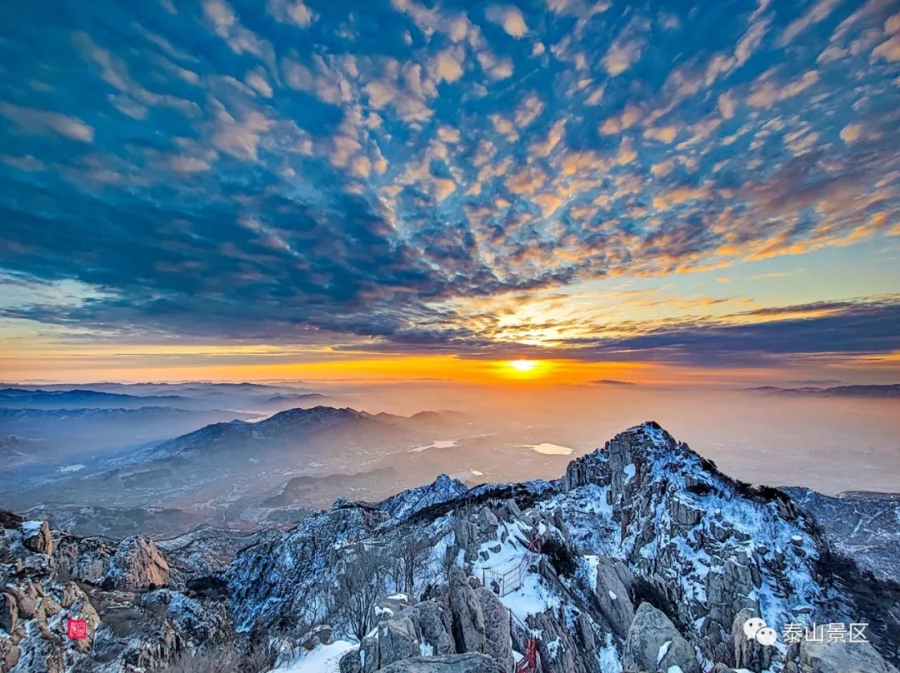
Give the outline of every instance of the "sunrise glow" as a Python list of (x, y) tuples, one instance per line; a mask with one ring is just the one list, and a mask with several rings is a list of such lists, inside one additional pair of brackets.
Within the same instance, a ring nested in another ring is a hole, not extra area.
[(515, 360), (508, 363), (510, 367), (519, 372), (525, 373), (530, 372), (535, 369), (539, 365), (538, 361), (532, 360)]

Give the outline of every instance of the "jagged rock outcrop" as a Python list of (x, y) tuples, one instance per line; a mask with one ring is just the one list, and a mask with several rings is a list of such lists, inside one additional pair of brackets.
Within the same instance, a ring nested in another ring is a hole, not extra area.
[(169, 565), (152, 540), (148, 540), (139, 536), (134, 536), (121, 541), (111, 561), (107, 576), (112, 580), (115, 587), (120, 589), (133, 590), (161, 587), (167, 585), (169, 573)]
[(629, 597), (629, 589), (633, 579), (629, 570), (622, 564), (603, 556), (597, 557), (596, 582), (594, 594), (601, 612), (614, 633), (621, 638), (625, 638), (635, 615), (635, 609)]
[(652, 671), (661, 670), (666, 671), (676, 665), (685, 673), (701, 673), (701, 669), (691, 645), (679, 632), (666, 615), (647, 603), (642, 603), (638, 608), (628, 633), (624, 648), (622, 662), (626, 671)]
[(475, 591), (470, 585), (466, 576), (462, 569), (453, 567), (449, 579), (449, 601), (453, 626), (453, 634), (458, 652), (484, 652), (485, 646), (485, 624), (480, 602)]
[[(24, 525), (0, 511), (0, 576), (6, 580), (0, 595), (0, 673), (87, 673), (101, 666), (106, 673), (121, 673), (136, 669), (156, 669), (168, 664), (185, 649), (224, 642), (234, 634), (228, 602), (195, 600), (182, 593), (169, 591), (146, 592), (167, 562), (150, 542), (125, 541), (120, 562), (113, 566), (116, 548), (107, 541), (86, 539), (55, 531), (50, 539), (59, 543), (47, 546), (44, 524)], [(69, 620), (84, 620), (87, 637), (72, 640), (66, 635)], [(107, 574), (114, 567), (126, 590), (116, 590)], [(37, 531), (26, 545), (28, 531)]]
[(51, 555), (54, 549), (53, 540), (49, 526), (46, 521), (27, 521), (22, 524), (23, 536), (22, 541), (26, 548), (37, 553)]
[(550, 610), (529, 616), (526, 621), (529, 626), (533, 631), (542, 634), (538, 641), (538, 650), (540, 662), (548, 670), (554, 671), (558, 670), (573, 673), (600, 673), (593, 658), (593, 653), (582, 650), (576, 640), (575, 635), (567, 626), (565, 615), (557, 611)]
[(605, 486), (609, 484), (611, 476), (611, 470), (608, 457), (597, 452), (593, 452), (570, 462), (567, 468), (565, 476), (560, 480), (560, 488), (564, 493), (590, 484), (594, 485)]
[(116, 552), (116, 548), (110, 541), (97, 538), (81, 538), (67, 534), (62, 534), (59, 538), (54, 554), (54, 558), (58, 572), (62, 576), (77, 581), (95, 584), (101, 583), (107, 574), (111, 560)]
[(752, 596), (755, 588), (751, 571), (748, 565), (742, 564), (733, 559), (727, 559), (721, 567), (711, 569), (707, 578), (706, 590), (709, 609), (709, 619), (719, 625), (731, 624), (737, 614), (746, 609), (758, 615), (758, 603)]
[(410, 619), (416, 626), (421, 636), (421, 643), (435, 655), (451, 654), (455, 652), (455, 644), (452, 633), (452, 626), (449, 614), (449, 609), (436, 601), (423, 601), (398, 613), (398, 617)]
[(483, 614), (485, 643), (483, 652), (491, 657), (506, 670), (512, 670), (514, 662), (511, 646), (510, 623), (509, 613), (497, 596), (486, 588), (481, 587), (475, 590)]

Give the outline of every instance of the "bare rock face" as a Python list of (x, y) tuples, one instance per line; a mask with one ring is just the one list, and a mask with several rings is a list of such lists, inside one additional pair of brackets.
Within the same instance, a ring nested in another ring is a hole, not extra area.
[(611, 477), (611, 467), (606, 458), (598, 453), (591, 453), (570, 462), (567, 469), (561, 485), (564, 491), (567, 492), (588, 484), (609, 485)]
[(668, 670), (673, 666), (679, 667), (683, 673), (702, 673), (693, 648), (681, 635), (666, 615), (647, 603), (641, 603), (629, 630), (625, 645), (622, 662), (624, 670), (645, 671)]
[(169, 566), (166, 560), (153, 542), (139, 536), (133, 536), (122, 541), (111, 561), (107, 577), (112, 579), (115, 587), (121, 589), (134, 590), (163, 587), (168, 582)]
[(738, 613), (732, 625), (731, 633), (734, 646), (736, 668), (759, 672), (769, 668), (771, 662), (772, 648), (764, 646), (755, 640), (749, 639), (743, 629), (745, 622), (752, 617), (757, 617), (758, 613), (752, 610), (746, 609)]
[(435, 655), (455, 654), (455, 644), (452, 634), (452, 626), (448, 609), (442, 604), (436, 601), (423, 601), (396, 614), (398, 618), (410, 618), (416, 625), (421, 636), (421, 643)]
[(480, 603), (474, 589), (470, 586), (463, 571), (458, 568), (454, 568), (450, 575), (450, 584), (449, 599), (452, 617), (454, 638), (458, 652), (483, 652), (485, 647), (485, 626), (484, 617)]
[(378, 659), (382, 668), (395, 662), (421, 655), (418, 630), (410, 618), (403, 617), (395, 617), (378, 625)]
[(419, 657), (408, 659), (394, 663), (382, 669), (383, 673), (495, 673), (497, 669), (497, 663), (486, 655), (474, 653), (451, 655), (439, 657)]
[(490, 656), (508, 671), (513, 670), (515, 661), (512, 653), (509, 614), (506, 608), (493, 592), (485, 588), (476, 589), (476, 594), (480, 604), (484, 618), (485, 630), (485, 646), (484, 653)]
[(53, 540), (48, 523), (45, 521), (38, 522), (26, 521), (21, 524), (23, 536), (22, 542), (26, 548), (37, 553), (52, 555), (54, 549)]
[(703, 511), (678, 498), (672, 498), (670, 501), (670, 515), (673, 521), (679, 525), (685, 527), (691, 527), (699, 524), (703, 516)]
[(526, 623), (536, 632), (540, 632), (541, 636), (538, 640), (538, 650), (540, 661), (545, 671), (564, 671), (568, 673), (593, 673), (594, 669), (591, 665), (592, 653), (582, 651), (575, 639), (577, 634), (574, 629), (570, 631), (567, 627), (565, 617), (552, 609), (541, 613), (529, 616)]
[(884, 660), (871, 644), (843, 642), (833, 643), (820, 643), (803, 640), (800, 649), (800, 657), (801, 669), (805, 666), (820, 673), (846, 673), (860, 671), (867, 673), (898, 673), (898, 669)]
[(749, 566), (739, 563), (733, 559), (727, 559), (721, 569), (712, 569), (707, 578), (707, 591), (709, 606), (709, 619), (719, 625), (722, 629), (727, 631), (733, 623), (735, 617), (741, 610), (748, 609), (754, 610), (758, 614), (758, 603), (749, 597), (755, 588), (751, 571)]
[(115, 548), (106, 541), (96, 538), (80, 538), (66, 534), (61, 535), (54, 553), (54, 558), (59, 573), (73, 580), (95, 584), (101, 583), (107, 572), (112, 558), (115, 553)]
[(600, 609), (614, 634), (621, 638), (625, 638), (635, 615), (635, 609), (629, 597), (628, 588), (623, 581), (623, 573), (626, 578), (631, 574), (624, 565), (617, 563), (606, 557), (598, 557), (595, 594)]

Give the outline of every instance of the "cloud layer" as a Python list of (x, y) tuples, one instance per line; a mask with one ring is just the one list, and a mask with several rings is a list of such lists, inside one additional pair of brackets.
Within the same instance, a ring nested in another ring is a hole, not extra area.
[[(1, 29), (0, 138), (0, 264), (7, 286), (41, 288), (0, 306), (4, 317), (80, 327), (123, 338), (216, 338), (462, 352), (476, 354), (520, 343), (472, 308), (472, 302), (539, 293), (609, 277), (660, 277), (880, 239), (895, 247), (900, 233), (900, 16), (891, 2), (734, 2), (653, 8), (582, 0), (474, 4), (391, 0), (343, 6), (309, 0), (114, 3), (97, 0), (50, 24), (40, 2), (23, 5)], [(725, 326), (715, 317), (675, 327), (658, 322), (639, 326), (640, 335), (592, 322), (593, 334), (568, 337), (556, 323), (554, 346), (589, 358), (634, 351), (689, 359), (851, 352), (888, 352), (900, 349), (896, 299), (850, 303), (812, 321), (746, 315)], [(66, 301), (51, 300), (67, 287)]]

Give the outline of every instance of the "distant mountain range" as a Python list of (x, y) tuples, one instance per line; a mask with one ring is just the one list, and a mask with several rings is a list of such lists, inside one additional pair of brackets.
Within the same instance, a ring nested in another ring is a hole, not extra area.
[[(337, 402), (332, 398), (319, 393), (273, 387), (255, 386), (248, 384), (246, 388), (228, 388), (197, 386), (185, 386), (169, 390), (155, 384), (130, 387), (117, 386), (113, 388), (129, 392), (116, 392), (83, 388), (71, 389), (10, 387), (0, 388), (0, 409), (41, 409), (64, 410), (91, 409), (135, 409), (145, 407), (166, 407), (189, 410), (233, 409), (263, 413), (273, 413), (291, 408)], [(157, 394), (161, 392), (178, 394)]]
[(0, 408), (13, 409), (48, 409), (63, 410), (86, 409), (131, 409), (143, 407), (170, 407), (189, 409), (206, 406), (191, 398), (177, 395), (161, 396), (139, 396), (80, 389), (64, 391), (28, 390), (13, 388), (0, 389)]
[[(52, 496), (43, 489), (23, 498), (44, 501), (96, 506), (134, 507), (150, 503), (171, 503), (173, 507), (189, 502), (252, 502), (258, 497), (284, 490), (284, 483), (297, 476), (325, 477), (341, 473), (366, 472), (387, 456), (429, 444), (454, 421), (455, 417), (434, 412), (419, 413), (409, 418), (387, 414), (370, 414), (352, 409), (319, 406), (309, 409), (290, 409), (258, 422), (235, 420), (210, 424), (200, 429), (136, 452), (130, 461), (125, 456), (111, 469), (91, 474), (79, 474), (63, 482), (54, 482)], [(295, 482), (280, 501), (294, 500), (289, 494), (303, 484)]]
[(0, 408), (0, 430), (5, 434), (16, 434), (38, 438), (91, 436), (96, 442), (112, 434), (115, 438), (115, 446), (122, 446), (122, 436), (128, 437), (132, 444), (166, 438), (179, 431), (184, 432), (199, 425), (226, 420), (253, 418), (253, 414), (221, 410), (188, 410), (166, 407), (146, 406), (133, 409), (112, 408), (108, 409), (90, 408), (66, 409)]
[(811, 396), (820, 397), (846, 397), (869, 398), (900, 398), (900, 384), (890, 384), (886, 385), (848, 385), (824, 388), (815, 387), (786, 388), (770, 386), (757, 387), (748, 389), (749, 392), (777, 395)]

